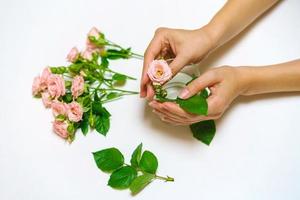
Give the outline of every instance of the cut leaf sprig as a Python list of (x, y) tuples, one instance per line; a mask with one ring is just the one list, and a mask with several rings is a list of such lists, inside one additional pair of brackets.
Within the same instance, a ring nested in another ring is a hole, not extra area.
[(123, 154), (116, 148), (110, 148), (101, 150), (93, 153), (93, 156), (97, 166), (101, 171), (106, 172), (111, 174), (108, 183), (109, 186), (116, 189), (130, 189), (132, 195), (135, 195), (145, 188), (149, 184), (156, 179), (162, 180), (166, 182), (173, 182), (174, 178), (167, 176), (165, 177), (157, 175), (158, 164), (158, 160), (156, 156), (152, 152), (147, 150), (143, 151), (142, 148), (142, 144), (138, 145), (131, 155), (130, 164), (126, 164)]

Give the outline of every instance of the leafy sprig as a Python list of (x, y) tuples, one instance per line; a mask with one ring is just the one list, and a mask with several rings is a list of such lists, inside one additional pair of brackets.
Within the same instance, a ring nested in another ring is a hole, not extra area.
[(93, 153), (93, 156), (97, 166), (101, 171), (106, 172), (111, 174), (108, 183), (109, 186), (116, 189), (130, 189), (133, 196), (138, 193), (142, 190), (155, 179), (159, 179), (168, 182), (173, 182), (174, 178), (167, 176), (168, 177), (163, 177), (156, 174), (158, 166), (158, 160), (156, 156), (151, 152), (147, 150), (142, 152), (142, 144), (138, 145), (131, 155), (130, 164), (126, 164), (123, 154), (116, 148), (110, 148), (101, 150)]

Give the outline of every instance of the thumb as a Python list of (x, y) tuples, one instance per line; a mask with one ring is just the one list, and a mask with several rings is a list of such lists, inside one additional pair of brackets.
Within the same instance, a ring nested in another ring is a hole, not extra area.
[(219, 81), (216, 75), (213, 74), (215, 73), (211, 73), (212, 71), (208, 72), (207, 72), (197, 78), (187, 85), (181, 92), (179, 96), (180, 98), (185, 99), (186, 99), (196, 94), (207, 87), (211, 86)]

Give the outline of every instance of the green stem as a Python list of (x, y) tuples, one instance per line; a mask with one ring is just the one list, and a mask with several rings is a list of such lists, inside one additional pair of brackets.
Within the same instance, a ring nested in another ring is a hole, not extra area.
[[(165, 177), (155, 174), (154, 173), (154, 178), (157, 179), (164, 180), (166, 182), (174, 182), (174, 178), (170, 177), (169, 176)], [(139, 169), (141, 168), (136, 168), (137, 171), (144, 173), (143, 170)], [(128, 166), (132, 166), (130, 165), (125, 163), (124, 165)]]
[(166, 177), (158, 176), (160, 175), (155, 175), (156, 180), (157, 179), (164, 180), (166, 182), (174, 182), (174, 178), (168, 176)]

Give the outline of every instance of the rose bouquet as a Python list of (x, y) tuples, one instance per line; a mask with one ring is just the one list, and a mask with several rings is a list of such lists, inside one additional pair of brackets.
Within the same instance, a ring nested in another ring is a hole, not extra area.
[(54, 118), (53, 125), (53, 129), (56, 134), (70, 142), (74, 140), (76, 131), (80, 128), (83, 134), (86, 135), (90, 129), (94, 129), (102, 135), (106, 135), (110, 127), (110, 114), (103, 104), (120, 98), (125, 95), (137, 94), (137, 92), (119, 89), (117, 85), (123, 84), (127, 80), (135, 80), (135, 78), (116, 72), (109, 68), (109, 60), (136, 58), (141, 59), (141, 55), (132, 52), (130, 48), (124, 48), (106, 39), (105, 35), (93, 27), (88, 34), (86, 42), (86, 49), (81, 52), (74, 46), (66, 57), (70, 64), (66, 66), (51, 67), (47, 67), (43, 70), (42, 74), (34, 78), (32, 89), (32, 93), (34, 97), (41, 98), (43, 103), (46, 108), (51, 108)]
[[(159, 60), (155, 60), (150, 63), (147, 73), (148, 76), (152, 82), (152, 85), (155, 92), (155, 97), (157, 101), (164, 102), (172, 102), (176, 103), (184, 110), (192, 114), (199, 115), (207, 115), (208, 105), (206, 100), (209, 96), (208, 89), (204, 89), (199, 93), (187, 99), (182, 99), (178, 97), (175, 99), (171, 99), (167, 98), (168, 92), (162, 85), (172, 78), (172, 72), (166, 60), (161, 59)], [(206, 120), (208, 121), (203, 121), (189, 125), (194, 137), (199, 140), (208, 145), (210, 144), (214, 136), (216, 131), (215, 124), (213, 120)]]

